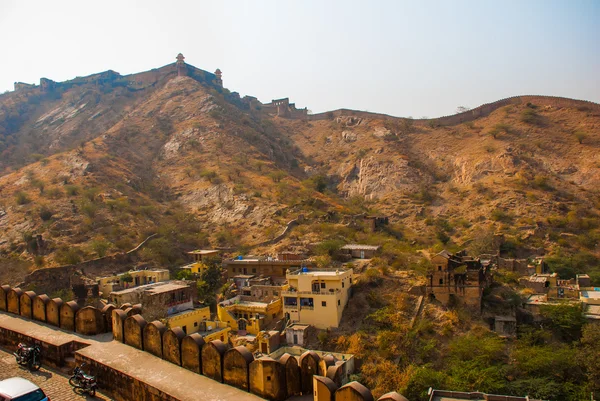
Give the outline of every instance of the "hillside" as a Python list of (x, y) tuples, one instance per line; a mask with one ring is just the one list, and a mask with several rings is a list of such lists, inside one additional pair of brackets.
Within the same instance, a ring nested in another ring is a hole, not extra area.
[[(268, 105), (258, 105), (253, 98), (241, 98), (216, 84), (215, 75), (187, 65), (187, 76), (177, 76), (175, 63), (156, 70), (124, 77), (111, 71), (53, 85), (50, 90), (38, 86), (0, 95), (0, 249), (5, 265), (16, 266), (2, 277), (14, 284), (32, 269), (71, 263), (130, 249), (149, 235), (160, 233), (141, 254), (137, 263), (173, 266), (184, 262), (184, 250), (210, 245), (243, 252), (278, 235), (289, 221), (302, 215), (304, 222), (279, 243), (252, 249), (256, 253), (286, 248), (305, 250), (309, 243), (324, 239), (388, 243), (393, 264), (403, 251), (471, 246), (479, 251), (494, 251), (493, 233), (504, 235), (502, 252), (515, 256), (582, 253), (589, 259), (598, 256), (598, 184), (600, 180), (600, 108), (594, 103), (542, 97), (515, 98), (464, 116), (415, 121), (368, 113), (339, 111), (315, 116), (283, 118)], [(368, 234), (350, 217), (362, 213), (390, 215), (392, 226), (389, 234)], [(43, 238), (42, 250), (34, 237), (40, 233)]]

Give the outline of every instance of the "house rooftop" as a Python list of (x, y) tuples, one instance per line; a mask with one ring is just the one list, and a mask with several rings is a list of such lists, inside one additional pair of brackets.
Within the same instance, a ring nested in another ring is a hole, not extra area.
[(166, 281), (164, 282), (160, 282), (138, 286), (118, 291), (111, 292), (111, 294), (116, 295), (122, 295), (131, 293), (136, 292), (143, 292), (147, 291), (152, 294), (162, 293), (172, 291), (178, 289), (182, 289), (190, 286), (181, 281)]
[(597, 290), (591, 291), (585, 290), (581, 291), (581, 297), (593, 299), (600, 299), (600, 288)]
[(167, 269), (149, 269), (145, 270), (129, 270), (129, 271), (108, 276), (100, 277), (96, 277), (96, 280), (113, 277), (119, 277), (128, 274), (140, 272), (145, 271), (145, 272), (156, 273), (160, 273), (169, 272), (169, 270)]
[(188, 254), (193, 255), (212, 255), (217, 254), (221, 251), (217, 250), (196, 250), (188, 252), (187, 252)]
[(185, 284), (173, 283), (168, 283), (167, 281), (167, 284), (150, 288), (144, 291), (152, 294), (156, 294), (168, 292), (182, 289), (189, 288), (189, 285)]
[(255, 277), (255, 275), (248, 275), (240, 274), (242, 275), (237, 275), (232, 278), (245, 279), (251, 279)]
[(286, 329), (301, 330), (305, 330), (309, 328), (311, 326), (306, 324), (301, 324), (295, 323), (286, 328)]
[(379, 245), (374, 245), (354, 244), (348, 244), (343, 246), (341, 249), (344, 250), (371, 250), (375, 251), (381, 248), (380, 247)]
[(308, 275), (325, 277), (328, 276), (337, 276), (345, 273), (351, 270), (348, 269), (340, 268), (305, 268), (298, 269), (293, 271), (288, 271), (286, 275)]

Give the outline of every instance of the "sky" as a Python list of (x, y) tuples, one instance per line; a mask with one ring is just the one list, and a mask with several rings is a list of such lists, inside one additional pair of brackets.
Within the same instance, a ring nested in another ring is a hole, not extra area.
[(222, 70), (225, 87), (242, 95), (253, 95), (264, 103), (286, 96), (299, 107), (306, 107), (314, 113), (342, 108), (356, 109), (407, 117), (435, 117), (454, 114), (458, 106), (473, 107), (514, 95), (553, 95), (600, 102), (600, 0), (484, 0), (342, 1), (314, 0), (234, 1), (76, 0), (0, 0), (0, 92), (13, 89), (15, 81), (39, 84), (41, 76), (60, 81), (112, 69), (124, 75), (144, 71), (174, 62), (178, 52), (184, 53), (187, 63), (208, 71)]

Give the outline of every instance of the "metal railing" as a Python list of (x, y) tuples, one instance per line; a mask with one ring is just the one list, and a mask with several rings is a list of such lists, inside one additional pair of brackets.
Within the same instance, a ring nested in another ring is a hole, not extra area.
[(326, 290), (322, 291), (284, 291), (282, 292), (282, 296), (286, 296), (286, 295), (290, 296), (315, 295), (336, 295), (342, 292), (338, 288), (333, 291)]

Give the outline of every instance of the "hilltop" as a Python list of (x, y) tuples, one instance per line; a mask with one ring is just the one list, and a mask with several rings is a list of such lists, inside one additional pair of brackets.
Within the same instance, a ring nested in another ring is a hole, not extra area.
[[(453, 116), (427, 120), (413, 120), (344, 109), (312, 115), (283, 99), (264, 104), (252, 97), (239, 95), (224, 88), (220, 70), (212, 73), (184, 64), (182, 60), (144, 73), (122, 76), (112, 71), (58, 83), (43, 78), (39, 85), (16, 84), (16, 91), (0, 95), (0, 249), (6, 266), (14, 266), (3, 279), (18, 283), (30, 269), (73, 263), (130, 249), (153, 233), (161, 234), (144, 248), (137, 263), (175, 266), (184, 261), (184, 251), (203, 246), (220, 247), (237, 252), (267, 252), (279, 249), (307, 250), (307, 244), (324, 239), (390, 243), (392, 261), (403, 251), (471, 246), (480, 251), (502, 251), (508, 255), (526, 257), (538, 254), (585, 254), (588, 259), (598, 257), (598, 184), (600, 180), (600, 106), (594, 103), (561, 98), (522, 96), (506, 99)], [(392, 228), (385, 234), (369, 234), (355, 219), (360, 214), (389, 215)], [(305, 220), (279, 243), (262, 245), (283, 231), (289, 221), (301, 217)], [(492, 241), (494, 233), (504, 235), (502, 242)]]

